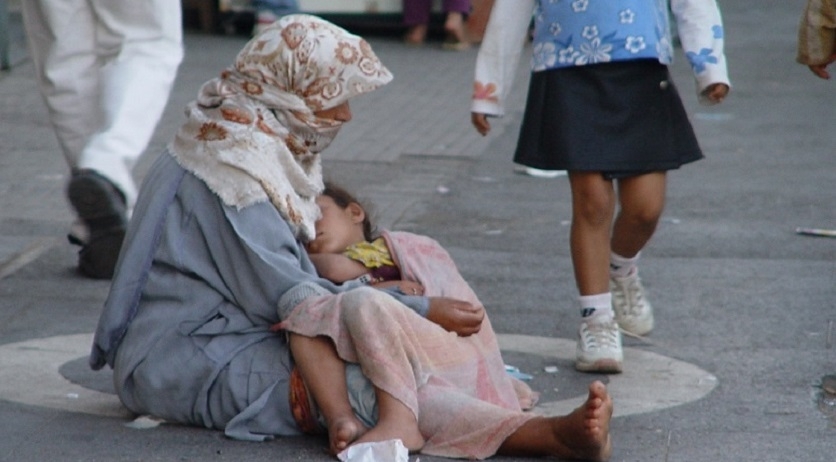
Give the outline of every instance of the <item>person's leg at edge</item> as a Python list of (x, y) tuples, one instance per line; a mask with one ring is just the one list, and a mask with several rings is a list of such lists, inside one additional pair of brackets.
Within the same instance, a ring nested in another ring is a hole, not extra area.
[(410, 453), (418, 452), (424, 446), (425, 440), (420, 432), (416, 416), (406, 405), (390, 394), (375, 386), (376, 397), (378, 405), (379, 417), (377, 424), (371, 429), (356, 440), (356, 443), (387, 441), (393, 439), (400, 439)]
[(179, 3), (166, 0), (147, 0), (140, 2), (92, 2), (99, 22), (97, 29), (100, 58), (104, 64), (101, 73), (101, 111), (105, 117), (101, 130), (92, 136), (84, 148), (78, 163), (79, 169), (91, 169), (102, 175), (115, 185), (125, 197), (128, 210), (132, 209), (137, 193), (132, 174), (133, 167), (147, 147), (167, 104), (179, 65), (183, 57), (182, 32), (182, 12)]
[(610, 458), (612, 450), (609, 428), (613, 410), (613, 402), (603, 383), (596, 381), (590, 384), (587, 400), (579, 407), (566, 416), (550, 417), (537, 417), (528, 421), (508, 437), (499, 448), (498, 454), (508, 456), (550, 456), (562, 459), (578, 459), (594, 461), (605, 461)]
[(613, 182), (598, 172), (584, 172), (574, 171), (568, 173), (572, 192), (572, 223), (570, 237), (571, 252), (576, 282), (579, 292), (579, 306), (581, 313), (575, 367), (579, 371), (616, 373), (622, 370), (623, 356), (620, 333), (614, 319), (609, 283), (610, 235), (616, 200)]
[(55, 1), (50, 3), (39, 1), (27, 1), (20, 4), (30, 53), (40, 91), (49, 111), (49, 116), (61, 149), (68, 165), (72, 169), (76, 167), (82, 151), (90, 136), (100, 128), (102, 119), (99, 102), (101, 82), (99, 73), (101, 66), (96, 57), (95, 32), (95, 18), (86, 1)]
[(423, 43), (426, 38), (430, 16), (430, 11), (433, 0), (403, 0), (403, 17), (404, 25), (408, 28), (404, 39), (407, 44), (414, 45), (419, 45)]
[(466, 16), (470, 11), (470, 0), (445, 0), (443, 3), (443, 11), (447, 14), (445, 22), (444, 28), (449, 40), (462, 46), (466, 45), (468, 42), (465, 32), (464, 22)]
[(320, 412), (324, 417), (328, 428), (329, 446), (332, 453), (337, 454), (354, 442), (368, 430), (356, 416), (349, 403), (345, 375), (345, 363), (338, 357), (330, 340), (324, 337), (308, 337), (296, 334), (290, 334), (290, 347), (297, 367)]

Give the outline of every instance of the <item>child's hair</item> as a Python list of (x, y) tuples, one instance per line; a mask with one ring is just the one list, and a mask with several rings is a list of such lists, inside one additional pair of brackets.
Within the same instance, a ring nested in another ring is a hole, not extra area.
[(357, 204), (365, 211), (365, 216), (362, 224), (364, 237), (367, 241), (371, 242), (375, 239), (377, 232), (371, 221), (369, 209), (365, 206), (348, 191), (326, 180), (324, 189), (321, 194), (329, 197), (334, 201), (336, 205), (343, 209), (347, 208), (352, 202)]

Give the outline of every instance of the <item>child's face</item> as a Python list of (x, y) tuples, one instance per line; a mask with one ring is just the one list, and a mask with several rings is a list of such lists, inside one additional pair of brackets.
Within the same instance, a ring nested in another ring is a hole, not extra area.
[(357, 203), (351, 203), (345, 208), (339, 207), (331, 197), (322, 195), (316, 199), (323, 216), (315, 222), (316, 234), (315, 239), (307, 244), (307, 248), (310, 253), (341, 253), (349, 246), (364, 240), (363, 227), (363, 221), (365, 217), (365, 212)]

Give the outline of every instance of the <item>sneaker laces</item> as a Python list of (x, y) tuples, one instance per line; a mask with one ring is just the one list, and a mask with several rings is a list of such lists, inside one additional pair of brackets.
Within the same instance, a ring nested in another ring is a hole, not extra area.
[(643, 297), (643, 290), (641, 286), (639, 277), (636, 275), (632, 277), (615, 279), (615, 282), (621, 290), (613, 292), (613, 296), (617, 299), (615, 305), (622, 315), (626, 315), (635, 316), (641, 314), (644, 308)]
[(619, 329), (613, 325), (616, 323), (613, 321), (599, 322), (588, 321), (581, 323), (580, 336), (583, 350), (588, 351), (599, 349), (616, 349), (619, 347), (618, 336)]

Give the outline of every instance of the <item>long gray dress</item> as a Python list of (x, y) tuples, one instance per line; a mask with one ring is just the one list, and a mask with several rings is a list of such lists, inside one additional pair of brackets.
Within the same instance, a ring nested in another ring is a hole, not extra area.
[[(284, 219), (268, 201), (238, 210), (225, 204), (199, 179), (179, 166), (167, 152), (157, 158), (143, 185), (94, 339), (90, 360), (91, 368), (113, 367), (115, 391), (125, 406), (135, 413), (152, 415), (174, 422), (223, 429), (229, 437), (259, 441), (277, 435), (296, 435), (300, 433), (290, 411), (288, 385), (292, 362), (284, 335), (271, 332), (268, 327), (279, 321), (279, 300), (291, 289), (312, 282), (331, 294), (352, 288), (351, 282), (340, 287), (318, 277), (302, 245), (296, 240)], [(392, 294), (411, 308), (425, 314), (428, 302), (426, 298)], [(356, 411), (368, 422), (371, 407), (363, 408), (354, 401)], [(353, 397), (368, 404), (368, 386), (363, 386), (365, 397)]]

